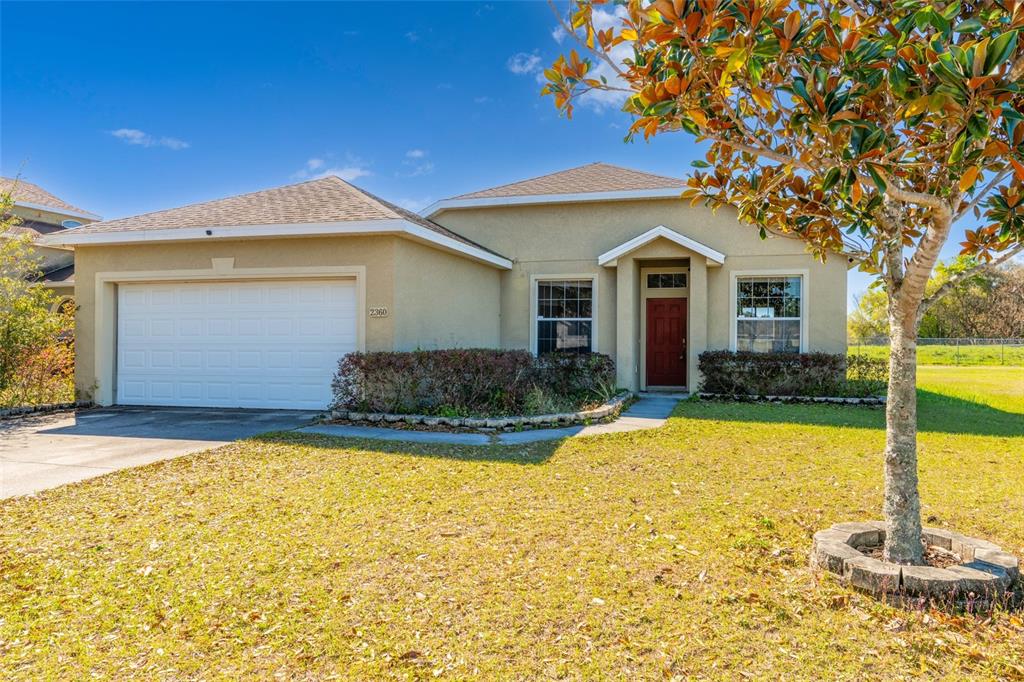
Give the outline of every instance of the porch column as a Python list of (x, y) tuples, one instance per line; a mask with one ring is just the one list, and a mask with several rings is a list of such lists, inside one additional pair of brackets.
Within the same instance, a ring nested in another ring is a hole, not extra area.
[(639, 364), (639, 337), (638, 296), (638, 272), (636, 262), (633, 258), (620, 258), (617, 263), (616, 284), (616, 358), (617, 386), (633, 391), (639, 390), (638, 372)]
[(691, 393), (697, 391), (701, 380), (698, 369), (698, 355), (707, 350), (708, 338), (708, 284), (706, 259), (700, 255), (694, 254), (690, 259), (688, 313), (687, 386)]

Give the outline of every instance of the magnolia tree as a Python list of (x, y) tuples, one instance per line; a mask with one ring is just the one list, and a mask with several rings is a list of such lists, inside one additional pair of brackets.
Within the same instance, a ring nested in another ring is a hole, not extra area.
[(1024, 54), (1017, 36), (1024, 24), (1023, 0), (981, 0), (974, 2), (871, 1), (658, 0), (652, 4), (635, 0), (611, 5), (577, 0), (561, 21), (582, 47), (583, 59), (575, 49), (547, 68), (545, 91), (569, 117), (576, 101), (594, 91), (623, 91), (624, 111), (634, 118), (628, 138), (683, 131), (709, 144), (705, 159), (698, 162), (682, 198), (716, 208), (728, 205), (756, 229), (801, 239), (821, 260), (834, 253), (857, 260), (861, 269), (876, 274), (886, 292), (891, 352), (886, 424), (884, 512), (888, 529), (884, 551), (886, 561), (920, 565), (923, 554), (916, 449), (916, 337), (923, 311), (973, 271), (965, 271), (926, 297), (926, 283), (956, 221), (974, 218), (961, 250), (989, 268), (1021, 251), (1024, 240)]

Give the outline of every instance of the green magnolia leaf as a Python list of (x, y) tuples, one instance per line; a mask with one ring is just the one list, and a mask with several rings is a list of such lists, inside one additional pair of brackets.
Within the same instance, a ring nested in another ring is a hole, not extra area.
[(998, 66), (1010, 56), (1016, 48), (1017, 36), (1017, 31), (1009, 31), (992, 40), (988, 48), (985, 63), (985, 73), (990, 74), (994, 73)]
[(825, 175), (822, 181), (821, 188), (822, 192), (826, 192), (834, 186), (838, 182), (840, 175), (840, 168), (831, 168)]
[(966, 142), (966, 133), (962, 133), (957, 138), (953, 145), (948, 159), (948, 163), (953, 164), (959, 163), (962, 159)]
[(869, 175), (870, 175), (872, 180), (880, 192), (884, 193), (887, 189), (887, 185), (881, 174), (874, 164), (869, 163), (866, 167)]
[(968, 130), (973, 138), (977, 140), (983, 140), (988, 136), (989, 130), (989, 126), (987, 118), (978, 114), (976, 114), (968, 119), (967, 126)]
[(708, 168), (712, 166), (705, 161), (701, 160), (695, 160), (691, 162), (691, 166), (698, 168)]
[(957, 25), (954, 29), (955, 32), (960, 33), (970, 33), (977, 32), (983, 29), (983, 24), (976, 18), (971, 18)]

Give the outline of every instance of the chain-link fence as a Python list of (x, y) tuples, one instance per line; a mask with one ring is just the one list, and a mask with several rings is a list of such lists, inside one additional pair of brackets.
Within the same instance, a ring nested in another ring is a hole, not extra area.
[[(1024, 339), (1016, 338), (991, 339), (987, 338), (919, 338), (917, 354), (918, 364), (945, 365), (1001, 365), (1024, 366)], [(848, 345), (849, 353), (874, 357), (888, 357), (889, 341), (886, 336), (861, 339), (850, 339)]]

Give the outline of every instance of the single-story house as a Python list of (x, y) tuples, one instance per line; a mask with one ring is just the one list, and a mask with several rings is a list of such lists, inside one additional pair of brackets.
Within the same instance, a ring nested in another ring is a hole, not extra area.
[(40, 244), (43, 237), (101, 220), (99, 216), (66, 202), (38, 185), (18, 178), (0, 177), (0, 192), (9, 193), (13, 202), (10, 212), (19, 222), (0, 237), (26, 235), (34, 242), (34, 254), (38, 259), (42, 274), (40, 284), (54, 290), (58, 297), (57, 305), (72, 300), (74, 293), (74, 254), (70, 248)]
[(593, 164), (442, 200), (416, 215), (333, 176), (229, 198), (89, 225), (56, 235), (56, 242), (76, 248), (77, 384), (100, 404), (323, 408), (330, 399), (329, 383), (340, 356), (347, 352), (471, 347), (602, 352), (616, 360), (619, 385), (633, 390), (696, 387), (698, 354), (708, 349), (846, 352), (846, 259), (839, 254), (822, 264), (807, 253), (801, 241), (772, 235), (765, 239), (726, 210), (714, 212), (679, 200), (683, 181), (605, 164)]

